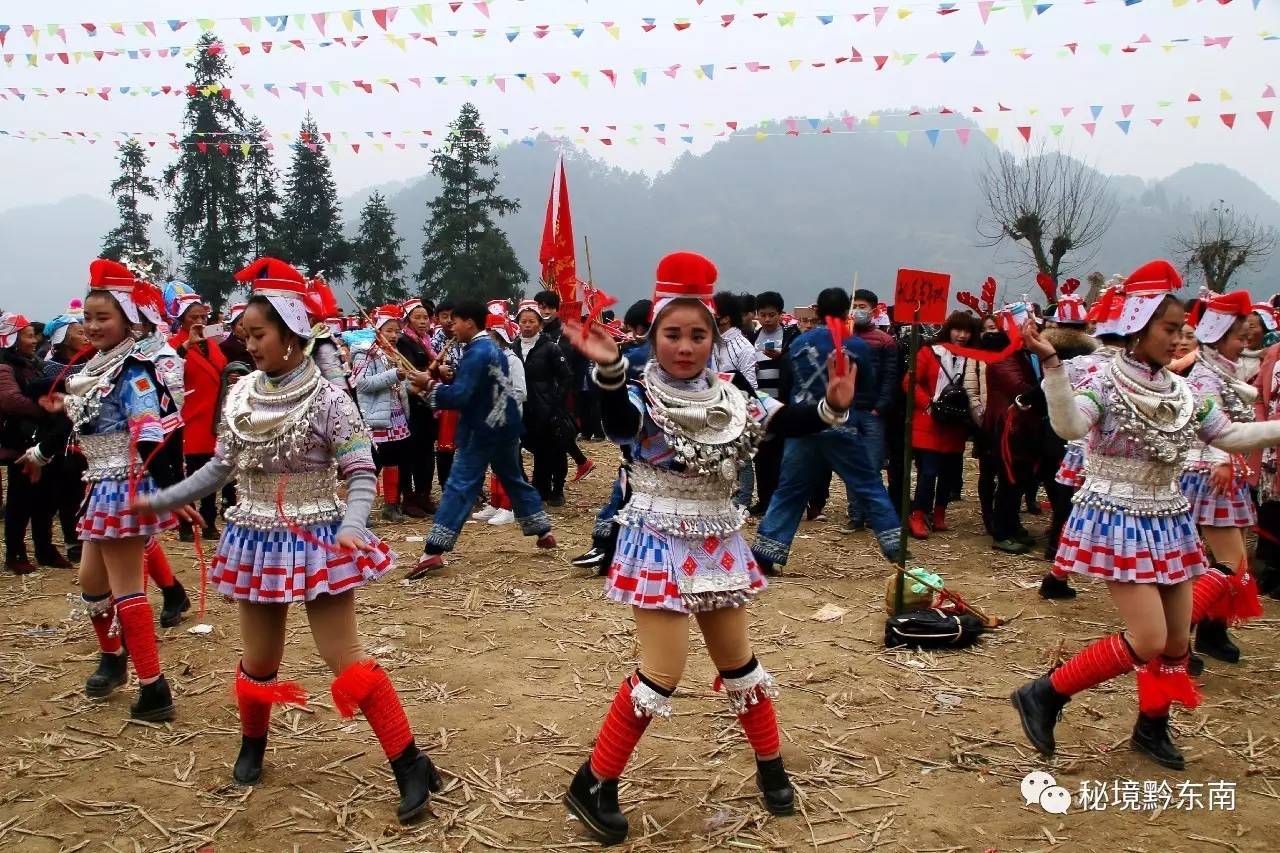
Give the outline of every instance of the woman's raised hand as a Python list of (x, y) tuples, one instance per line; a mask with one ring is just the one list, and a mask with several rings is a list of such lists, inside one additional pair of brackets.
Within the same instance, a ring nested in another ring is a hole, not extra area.
[(1052, 343), (1043, 336), (1033, 318), (1027, 321), (1021, 329), (1025, 348), (1045, 360), (1057, 354)]
[(576, 349), (596, 364), (609, 364), (619, 359), (619, 349), (611, 334), (601, 325), (593, 322), (584, 337), (582, 321), (567, 319), (562, 324), (566, 337)]

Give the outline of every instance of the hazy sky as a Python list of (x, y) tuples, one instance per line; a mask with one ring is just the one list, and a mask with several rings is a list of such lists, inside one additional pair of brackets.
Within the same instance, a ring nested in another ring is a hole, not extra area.
[[(232, 50), (235, 95), (243, 108), (262, 117), (272, 132), (295, 131), (306, 109), (314, 113), (324, 131), (441, 129), (465, 99), (478, 106), (490, 130), (507, 127), (518, 137), (530, 126), (693, 122), (697, 152), (714, 141), (700, 123), (945, 105), (963, 112), (980, 105), (979, 124), (1000, 127), (1000, 143), (1021, 147), (1016, 125), (1032, 124), (1038, 137), (1064, 122), (1061, 143), (1109, 171), (1161, 178), (1189, 162), (1220, 162), (1238, 169), (1280, 198), (1280, 129), (1263, 129), (1255, 112), (1280, 104), (1260, 96), (1269, 83), (1280, 89), (1280, 41), (1263, 42), (1260, 32), (1280, 33), (1280, 2), (1147, 0), (1129, 8), (1120, 0), (1054, 2), (1044, 15), (1025, 18), (1018, 0), (983, 24), (976, 0), (955, 0), (958, 12), (939, 17), (936, 4), (871, 1), (861, 3), (804, 0), (492, 0), (487, 20), (470, 2), (451, 14), (445, 2), (434, 5), (434, 23), (423, 26), (406, 5), (389, 28), (402, 35), (415, 32), (440, 34), (438, 47), (410, 40), (406, 51), (387, 42), (365, 6), (365, 32), (372, 37), (360, 48), (319, 48), (317, 29), (247, 32), (238, 17), (334, 9), (332, 2), (221, 0), (217, 3), (100, 0), (5, 4), (0, 19), (12, 27), (2, 52), (19, 54), (12, 67), (0, 67), (0, 87), (186, 84), (185, 60), (108, 58), (69, 66), (41, 59), (40, 66), (28, 69), (20, 54), (62, 50), (191, 45), (201, 32), (193, 25), (171, 34), (165, 19), (211, 16), (228, 45), (247, 40), (256, 46), (247, 57)], [(6, 165), (0, 210), (83, 193), (104, 195), (115, 170), (113, 146), (0, 140), (0, 157)], [(180, 131), (183, 98), (115, 96), (109, 101), (69, 96), (0, 101), (0, 130)], [(343, 193), (425, 172), (429, 152), (335, 150), (335, 171)], [(640, 145), (590, 143), (590, 150), (624, 167), (659, 170), (685, 149), (671, 128), (666, 146), (652, 141), (659, 132), (640, 133)], [(302, 98), (285, 87), (303, 81), (422, 77), (423, 87)], [(130, 24), (119, 37), (104, 28), (89, 39), (79, 23), (157, 20), (157, 37), (139, 36)], [(691, 76), (693, 67), (754, 61), (774, 65), (774, 70), (752, 74), (717, 70), (712, 81)], [(20, 30), (23, 23), (65, 23), (67, 46), (45, 32), (36, 48)], [(535, 92), (512, 80), (503, 93), (482, 78), (493, 73), (537, 73)], [(255, 49), (261, 40), (309, 42), (305, 53), (276, 47), (268, 56)], [(919, 55), (910, 65), (891, 62), (877, 73), (872, 59), (881, 53)], [(428, 79), (437, 75), (476, 75), (482, 82), (474, 89), (454, 79), (443, 88)], [(1092, 104), (1104, 107), (1093, 138), (1080, 129)], [(878, 27), (872, 15), (855, 24), (852, 12), (871, 12), (877, 2), (887, 2), (889, 10)], [(444, 30), (488, 27), (485, 39), (444, 37)], [(827, 60), (828, 68), (789, 70), (787, 60)], [(161, 142), (153, 150), (157, 173), (175, 155)], [(1228, 49), (1202, 47), (1204, 36), (1235, 36)], [(1122, 105), (1133, 104), (1130, 135), (1117, 130)], [(831, 61), (856, 49), (866, 60), (834, 66)], [(338, 15), (330, 16), (327, 35), (348, 35)], [(545, 39), (534, 39), (533, 24), (560, 25)], [(794, 27), (777, 25), (776, 12), (797, 11)], [(1223, 127), (1219, 112), (1239, 113), (1235, 131)], [(1151, 43), (1128, 55), (1121, 48), (1148, 35)], [(1080, 45), (1073, 58), (1057, 58), (1063, 43)], [(578, 69), (591, 75), (586, 89), (567, 74)], [(1191, 46), (1161, 50), (1161, 43), (1185, 37)], [(640, 88), (632, 68), (655, 68)], [(573, 21), (586, 29), (581, 39), (563, 31)], [(513, 43), (502, 34), (512, 24), (524, 31)], [(616, 89), (600, 74), (604, 67), (618, 72)], [(279, 99), (262, 91), (261, 83), (279, 83)], [(927, 55), (936, 51), (956, 51), (945, 64)], [(642, 16), (656, 18), (656, 30), (640, 30)], [(258, 89), (255, 99), (240, 94), (240, 82)], [(683, 16), (693, 25), (681, 33), (671, 23)], [(1202, 115), (1199, 129), (1190, 129), (1186, 115)], [(1028, 61), (1011, 56), (1010, 48), (1035, 54)], [(657, 70), (679, 63), (675, 80)], [(721, 15), (735, 14), (733, 26), (717, 26)], [(615, 40), (599, 22), (622, 27)], [(977, 40), (991, 53), (971, 58)], [(554, 87), (543, 72), (566, 76)], [(1113, 44), (1111, 56), (1100, 54), (1098, 43)], [(817, 14), (835, 16), (830, 26), (818, 23)], [(788, 145), (778, 137), (759, 144)]]

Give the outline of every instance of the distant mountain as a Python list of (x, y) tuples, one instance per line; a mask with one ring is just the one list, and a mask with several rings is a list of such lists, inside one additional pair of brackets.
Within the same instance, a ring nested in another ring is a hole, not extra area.
[[(1002, 300), (1037, 290), (1011, 247), (980, 247), (975, 225), (982, 208), (977, 178), (994, 149), (981, 131), (973, 128), (967, 147), (945, 131), (934, 149), (915, 137), (905, 149), (891, 133), (771, 136), (758, 143), (751, 129), (728, 138), (702, 156), (684, 155), (657, 177), (623, 171), (575, 150), (565, 154), (582, 277), (588, 273), (582, 237), (589, 238), (594, 280), (625, 303), (649, 295), (656, 261), (669, 250), (690, 249), (704, 252), (718, 264), (722, 287), (742, 291), (780, 290), (788, 305), (807, 304), (820, 288), (858, 281), (888, 299), (897, 267), (909, 266), (951, 272), (954, 290), (973, 289), (989, 274), (1002, 281)], [(116, 216), (108, 199), (81, 196), (55, 203), (0, 212), (0, 249), (11, 265), (8, 281), (0, 289), (0, 306), (42, 316), (56, 312), (84, 289), (86, 267)], [(1170, 253), (1170, 238), (1198, 210), (1224, 198), (1240, 211), (1280, 228), (1280, 203), (1243, 175), (1221, 165), (1194, 164), (1154, 183), (1126, 175), (1110, 179), (1120, 205), (1116, 221), (1084, 271), (1127, 272), (1146, 260)], [(544, 138), (532, 146), (514, 145), (499, 152), (502, 192), (520, 201), (521, 209), (501, 222), (532, 280), (528, 292), (537, 289), (538, 247), (557, 146)], [(379, 186), (396, 213), (411, 276), (418, 271), (426, 205), (439, 189), (435, 177), (427, 175)], [(1239, 283), (1264, 296), (1280, 289), (1280, 257), (1262, 270), (1239, 275)], [(366, 191), (344, 198), (343, 211), (353, 232)], [(883, 117), (882, 130), (908, 119)], [(165, 243), (158, 223), (152, 239)]]
[[(889, 298), (896, 269), (906, 266), (951, 272), (954, 290), (973, 289), (989, 274), (1002, 281), (1001, 299), (1038, 291), (1012, 247), (981, 247), (974, 227), (982, 208), (977, 179), (994, 148), (981, 132), (974, 132), (967, 147), (945, 137), (933, 151), (916, 142), (904, 149), (890, 133), (772, 137), (758, 143), (749, 131), (728, 139), (702, 156), (685, 155), (653, 179), (620, 170), (577, 151), (566, 155), (575, 231), (579, 239), (579, 275), (587, 276), (581, 238), (589, 238), (594, 280), (625, 303), (648, 295), (656, 262), (665, 252), (683, 248), (704, 252), (718, 264), (722, 287), (742, 291), (780, 290), (789, 305), (807, 304), (822, 287), (859, 283)], [(1170, 238), (1195, 212), (1223, 197), (1241, 211), (1280, 228), (1280, 204), (1247, 178), (1224, 166), (1197, 163), (1155, 183), (1124, 175), (1110, 180), (1120, 206), (1113, 226), (1097, 246), (1097, 258), (1081, 272), (1126, 273), (1148, 259), (1170, 253)], [(544, 140), (532, 147), (517, 144), (499, 153), (503, 192), (521, 202), (521, 210), (501, 222), (531, 278), (530, 292), (536, 288), (537, 254), (556, 149)], [(387, 196), (397, 215), (410, 270), (418, 271), (426, 204), (439, 188), (430, 174)], [(1280, 261), (1273, 258), (1266, 269), (1239, 275), (1239, 284), (1267, 294), (1279, 289)], [(346, 200), (344, 211), (359, 211), (364, 195)]]
[(0, 308), (22, 312), (33, 319), (47, 319), (65, 309), (70, 299), (83, 296), (87, 288), (89, 262), (97, 255), (104, 234), (116, 224), (117, 212), (114, 204), (104, 198), (81, 195), (48, 204), (36, 205), (0, 212), (0, 256), (7, 259), (9, 267), (0, 288)]

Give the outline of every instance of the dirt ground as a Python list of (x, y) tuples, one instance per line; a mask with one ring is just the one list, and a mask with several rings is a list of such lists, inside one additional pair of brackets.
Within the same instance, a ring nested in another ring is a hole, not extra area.
[[(77, 588), (69, 570), (0, 578), (0, 846), (22, 851), (518, 851), (596, 848), (559, 802), (566, 784), (588, 752), (607, 704), (635, 658), (629, 611), (602, 598), (601, 581), (568, 563), (588, 546), (593, 515), (606, 496), (613, 449), (594, 443), (598, 472), (570, 489), (570, 505), (553, 512), (560, 549), (544, 555), (514, 529), (469, 524), (446, 570), (422, 583), (403, 582), (403, 567), (358, 595), (362, 634), (399, 689), (421, 746), (431, 753), (447, 779), (426, 820), (408, 829), (394, 822), (395, 786), (376, 740), (364, 720), (344, 721), (332, 710), (328, 674), (314, 653), (303, 612), (294, 611), (283, 677), (300, 680), (312, 695), (308, 709), (275, 712), (263, 782), (248, 790), (229, 780), (240, 734), (230, 686), (239, 655), (234, 609), (210, 595), (206, 617), (213, 634), (193, 635), (196, 613), (160, 635), (160, 654), (179, 706), (174, 723), (156, 726), (128, 722), (132, 688), (99, 703), (85, 699), (81, 688), (97, 657), (90, 624), (69, 614)], [(1130, 752), (1128, 738), (1136, 706), (1132, 676), (1075, 697), (1058, 727), (1059, 755), (1046, 763), (1028, 748), (1007, 698), (1012, 687), (1043, 671), (1059, 648), (1069, 652), (1118, 625), (1104, 588), (1081, 581), (1075, 602), (1048, 603), (1034, 593), (1045, 563), (991, 552), (971, 497), (953, 507), (953, 530), (912, 546), (918, 561), (1007, 623), (971, 650), (936, 653), (890, 652), (883, 648), (885, 565), (869, 533), (843, 534), (843, 489), (833, 488), (831, 521), (803, 524), (789, 567), (752, 608), (755, 651), (780, 682), (784, 755), (801, 797), (795, 817), (769, 817), (754, 790), (752, 756), (723, 698), (709, 689), (714, 673), (698, 638), (671, 720), (654, 722), (628, 768), (620, 793), (635, 850), (1130, 851), (1273, 850), (1279, 794), (1280, 605), (1268, 600), (1266, 617), (1237, 632), (1246, 659), (1236, 667), (1209, 662), (1201, 708), (1176, 716), (1177, 738), (1190, 762), (1184, 772), (1167, 772)], [(1075, 797), (1066, 815), (1050, 814), (1020, 795), (1021, 778), (1034, 769), (1047, 770)], [(379, 527), (408, 564), (415, 558), (426, 523)], [(199, 587), (192, 548), (164, 542), (194, 599)], [(1079, 788), (1106, 784), (1106, 808), (1081, 809)], [(823, 607), (846, 611), (828, 622), (814, 617)], [(1048, 521), (1028, 518), (1037, 533)]]

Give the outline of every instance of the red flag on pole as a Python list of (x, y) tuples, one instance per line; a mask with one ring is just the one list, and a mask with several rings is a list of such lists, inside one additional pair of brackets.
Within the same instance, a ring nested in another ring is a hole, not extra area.
[(539, 259), (542, 266), (542, 277), (560, 296), (562, 303), (575, 301), (577, 292), (576, 260), (567, 180), (561, 159), (557, 164), (548, 201)]

